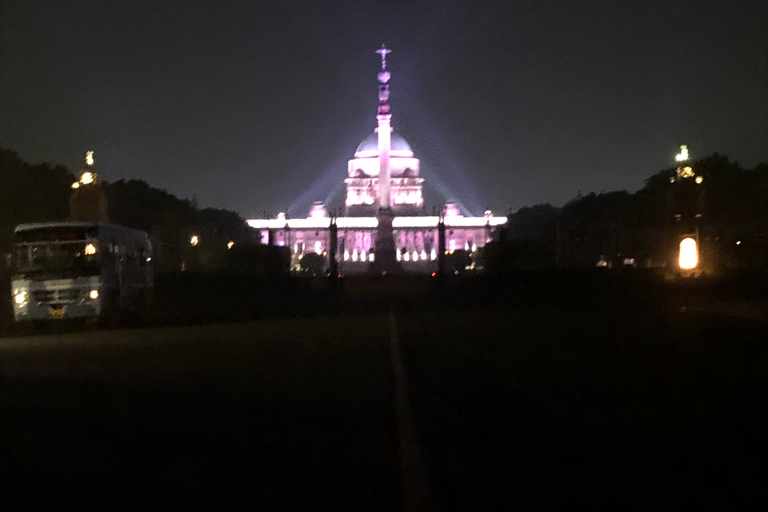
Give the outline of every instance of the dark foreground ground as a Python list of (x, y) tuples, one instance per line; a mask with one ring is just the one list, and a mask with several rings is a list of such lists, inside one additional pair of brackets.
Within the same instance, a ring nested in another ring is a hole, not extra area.
[[(590, 277), (574, 286), (549, 287), (542, 281), (524, 279), (502, 288), (455, 282), (442, 292), (422, 279), (394, 282), (349, 281), (344, 292), (327, 293), (321, 287), (306, 292), (323, 304), (245, 322), (80, 332), (0, 338), (0, 489), (4, 503), (43, 504), (74, 500), (98, 508), (141, 506), (199, 509), (223, 508), (243, 500), (249, 509), (402, 510), (404, 488), (417, 492), (405, 501), (427, 510), (474, 510), (595, 506), (626, 509), (692, 505), (723, 508), (764, 501), (766, 423), (763, 419), (768, 389), (768, 303), (759, 288), (646, 284)], [(397, 387), (392, 354), (393, 333), (400, 345), (404, 389)]]

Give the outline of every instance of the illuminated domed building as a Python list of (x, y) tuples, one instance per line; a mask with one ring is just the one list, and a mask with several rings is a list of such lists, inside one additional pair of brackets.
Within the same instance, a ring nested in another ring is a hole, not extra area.
[[(347, 215), (354, 216), (375, 216), (380, 202), (378, 191), (379, 167), (378, 129), (360, 143), (353, 158), (348, 163), (347, 193), (345, 202)], [(397, 133), (392, 132), (390, 138), (391, 144), (389, 154), (390, 176), (390, 206), (397, 216), (423, 214), (424, 200), (422, 194), (422, 186), (424, 179), (419, 177), (419, 162), (407, 141)]]
[(377, 76), (379, 84), (379, 103), (377, 115), (377, 128), (359, 144), (348, 164), (348, 176), (345, 180), (346, 186), (345, 213), (343, 217), (331, 218), (322, 202), (313, 203), (307, 218), (288, 218), (282, 213), (273, 219), (251, 219), (247, 224), (261, 232), (262, 242), (291, 247), (292, 267), (297, 267), (304, 254), (314, 252), (328, 257), (331, 251), (331, 232), (337, 232), (337, 258), (340, 268), (346, 273), (369, 270), (403, 269), (409, 271), (430, 271), (436, 265), (438, 244), (438, 224), (442, 218), (446, 229), (445, 251), (464, 250), (472, 252), (492, 239), (494, 230), (507, 222), (507, 217), (493, 216), (489, 210), (481, 217), (464, 217), (454, 202), (447, 203), (440, 216), (424, 216), (423, 180), (420, 176), (420, 163), (407, 141), (390, 127), (389, 82), (391, 75), (386, 66), (386, 55), (391, 51), (382, 46), (377, 52), (381, 55), (382, 64)]

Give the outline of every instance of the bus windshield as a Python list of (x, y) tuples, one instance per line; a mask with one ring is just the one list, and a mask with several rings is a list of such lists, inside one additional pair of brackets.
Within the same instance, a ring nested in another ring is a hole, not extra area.
[(50, 276), (69, 277), (75, 275), (89, 275), (98, 274), (100, 270), (100, 253), (98, 241), (87, 228), (53, 228), (24, 231), (15, 234), (13, 258), (14, 262), (14, 275), (27, 277)]

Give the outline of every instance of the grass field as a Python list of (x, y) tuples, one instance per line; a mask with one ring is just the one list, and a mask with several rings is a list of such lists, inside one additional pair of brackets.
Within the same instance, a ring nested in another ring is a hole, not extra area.
[(412, 420), (421, 461), (423, 502), (432, 510), (571, 507), (588, 504), (606, 507), (639, 508), (693, 504), (722, 508), (760, 497), (763, 486), (759, 467), (766, 424), (762, 417), (768, 389), (765, 304), (753, 298), (725, 307), (709, 293), (659, 294), (655, 288), (639, 298), (620, 287), (596, 300), (594, 293), (524, 295), (518, 300), (465, 302), (473, 291), (459, 288), (438, 296), (422, 283), (410, 292), (395, 284), (381, 300), (366, 283), (350, 283), (342, 305), (322, 314), (234, 323), (88, 332), (0, 339), (0, 480), (5, 498), (26, 500), (26, 506), (73, 499), (101, 507), (181, 505), (189, 509), (208, 509), (244, 499), (254, 509), (335, 508), (341, 510), (402, 510), (402, 453), (398, 453), (398, 405), (391, 362), (389, 307), (394, 311)]

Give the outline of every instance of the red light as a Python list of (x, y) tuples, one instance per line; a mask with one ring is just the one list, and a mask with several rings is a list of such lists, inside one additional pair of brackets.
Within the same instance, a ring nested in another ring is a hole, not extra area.
[(431, 276), (434, 277), (436, 276), (436, 272), (433, 272), (432, 271)]

